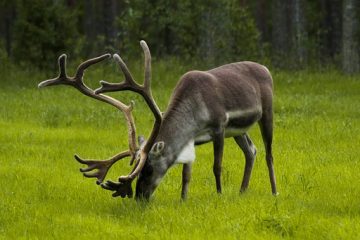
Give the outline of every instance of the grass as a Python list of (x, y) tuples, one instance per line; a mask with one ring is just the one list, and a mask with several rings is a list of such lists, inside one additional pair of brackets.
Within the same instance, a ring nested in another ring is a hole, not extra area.
[[(149, 204), (138, 203), (131, 199), (112, 198), (110, 192), (103, 190), (95, 184), (95, 180), (82, 177), (78, 170), (79, 164), (73, 160), (73, 154), (77, 153), (84, 157), (104, 159), (126, 148), (126, 130), (123, 117), (113, 108), (83, 96), (74, 90), (64, 86), (38, 90), (36, 86), (38, 82), (53, 75), (18, 69), (10, 66), (1, 66), (0, 95), (2, 103), (0, 110), (0, 181), (2, 188), (0, 195), (0, 239), (86, 239), (121, 239), (287, 239), (359, 239), (360, 235), (360, 165), (359, 161), (360, 149), (360, 76), (346, 77), (335, 71), (323, 72), (273, 72), (275, 84), (275, 122), (274, 161), (280, 195), (276, 198), (271, 195), (263, 148), (258, 127), (251, 129), (250, 134), (259, 150), (248, 192), (240, 195), (239, 190), (244, 164), (244, 157), (232, 139), (227, 139), (223, 164), (223, 195), (217, 195), (212, 170), (212, 151), (211, 144), (198, 147), (188, 201), (180, 202), (181, 166), (172, 167)], [(155, 97), (163, 111), (177, 79), (189, 68), (175, 62), (164, 62), (154, 61), (153, 85)], [(129, 93), (113, 94), (128, 103), (132, 99), (136, 100), (135, 117), (139, 133), (149, 134), (152, 121), (152, 116), (138, 96)], [(94, 87), (100, 79), (117, 81), (121, 78), (111, 64), (94, 67), (86, 73)], [(108, 175), (109, 179), (116, 180), (118, 175), (127, 173), (130, 169), (125, 160), (115, 165)], [(136, 63), (131, 66), (137, 79), (141, 79), (141, 63)]]

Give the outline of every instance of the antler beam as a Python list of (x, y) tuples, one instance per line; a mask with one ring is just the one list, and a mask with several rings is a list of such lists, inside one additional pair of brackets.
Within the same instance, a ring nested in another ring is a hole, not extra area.
[[(159, 131), (161, 125), (162, 119), (161, 113), (152, 95), (151, 86), (151, 56), (150, 51), (145, 41), (141, 40), (140, 44), (143, 50), (145, 58), (145, 74), (144, 81), (143, 85), (138, 84), (133, 78), (127, 66), (118, 54), (114, 54), (113, 57), (120, 67), (123, 73), (125, 78), (123, 82), (119, 83), (109, 83), (105, 81), (101, 81), (101, 87), (94, 92), (97, 94), (108, 92), (121, 91), (128, 90), (136, 92), (140, 94), (143, 98), (149, 107), (153, 114), (155, 118), (154, 125), (149, 139), (139, 154), (139, 159), (136, 166), (130, 174), (126, 176), (120, 176), (119, 181), (123, 183), (130, 182), (139, 174), (143, 167), (147, 158), (148, 153), (152, 146)], [(110, 187), (105, 185), (105, 188)]]

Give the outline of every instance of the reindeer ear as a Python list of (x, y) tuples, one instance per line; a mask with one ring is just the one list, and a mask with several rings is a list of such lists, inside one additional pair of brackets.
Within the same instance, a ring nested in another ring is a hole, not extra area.
[(164, 149), (165, 145), (166, 144), (162, 141), (158, 141), (160, 142), (156, 142), (152, 147), (150, 153), (156, 155), (160, 155)]
[(138, 145), (141, 146), (146, 142), (146, 140), (144, 136), (143, 135), (139, 135), (138, 138)]

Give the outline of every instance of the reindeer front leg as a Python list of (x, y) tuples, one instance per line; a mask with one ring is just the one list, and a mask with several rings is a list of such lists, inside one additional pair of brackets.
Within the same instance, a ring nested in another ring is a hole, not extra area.
[(191, 171), (192, 163), (185, 163), (184, 165), (183, 163), (182, 178), (182, 185), (181, 198), (182, 200), (186, 200), (187, 196), (188, 188), (191, 178)]
[(224, 130), (223, 128), (219, 128), (218, 130), (214, 132), (213, 140), (214, 156), (214, 160), (213, 171), (215, 176), (216, 184), (216, 188), (218, 193), (220, 193), (222, 192), (221, 185), (221, 168), (224, 144)]

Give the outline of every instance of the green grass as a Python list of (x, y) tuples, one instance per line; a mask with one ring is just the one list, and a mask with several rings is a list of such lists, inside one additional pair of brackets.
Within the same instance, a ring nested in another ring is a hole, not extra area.
[[(274, 160), (280, 196), (272, 197), (264, 156), (264, 150), (257, 125), (249, 132), (259, 150), (248, 192), (240, 196), (239, 191), (244, 165), (243, 155), (231, 138), (226, 140), (223, 168), (223, 195), (216, 194), (214, 178), (212, 172), (212, 148), (210, 144), (198, 147), (189, 193), (189, 198), (185, 203), (180, 200), (181, 166), (173, 167), (158, 188), (149, 204), (138, 203), (131, 199), (112, 198), (110, 192), (103, 190), (95, 184), (95, 180), (84, 178), (78, 170), (80, 166), (73, 158), (74, 152), (85, 158), (104, 159), (127, 147), (126, 130), (123, 116), (111, 107), (80, 95), (76, 90), (63, 86), (38, 90), (36, 86), (38, 82), (54, 75), (22, 70), (9, 66), (1, 67), (0, 94), (2, 101), (0, 112), (0, 181), (2, 188), (0, 192), (0, 239), (86, 239), (188, 239), (192, 238), (209, 239), (360, 239), (360, 229), (360, 81), (359, 77), (346, 77), (335, 71), (318, 73), (310, 72), (287, 73), (273, 71), (275, 86), (275, 123)], [(154, 95), (163, 111), (178, 77), (188, 69), (175, 62), (154, 62), (153, 77)], [(112, 94), (127, 103), (133, 98), (136, 102), (135, 115), (138, 133), (149, 134), (152, 121), (152, 116), (138, 96), (130, 93)], [(120, 73), (110, 64), (95, 67), (87, 72), (86, 78), (91, 80), (91, 85), (96, 86), (98, 80), (120, 81)], [(130, 169), (127, 161), (117, 163), (107, 177), (116, 181), (118, 175), (127, 173)], [(141, 62), (131, 66), (137, 79), (141, 79)]]

